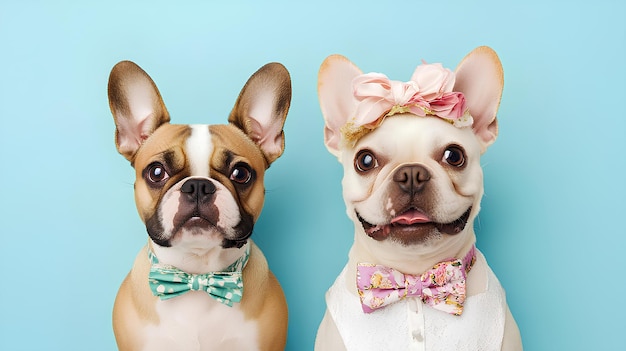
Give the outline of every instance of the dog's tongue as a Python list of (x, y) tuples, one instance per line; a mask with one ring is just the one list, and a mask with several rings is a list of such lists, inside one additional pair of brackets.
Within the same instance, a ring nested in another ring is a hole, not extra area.
[(431, 221), (430, 218), (423, 213), (417, 210), (413, 209), (407, 211), (392, 219), (391, 223), (395, 223), (405, 225), (410, 225), (418, 223), (426, 223)]

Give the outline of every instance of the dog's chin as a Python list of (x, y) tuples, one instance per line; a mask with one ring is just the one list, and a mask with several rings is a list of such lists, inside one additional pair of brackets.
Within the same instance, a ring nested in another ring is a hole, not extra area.
[(413, 223), (403, 223), (390, 221), (390, 223), (376, 225), (368, 222), (356, 212), (357, 217), (361, 224), (366, 234), (373, 239), (378, 241), (389, 240), (397, 241), (404, 245), (410, 245), (423, 243), (434, 237), (438, 237), (444, 235), (455, 235), (463, 231), (467, 224), (471, 211), (472, 207), (469, 207), (460, 217), (453, 221), (448, 223), (439, 223), (427, 220), (423, 220)]
[[(210, 241), (219, 241), (222, 248), (240, 248), (247, 243), (247, 241), (252, 234), (252, 230), (245, 230), (241, 224), (234, 228), (229, 232), (208, 220), (199, 216), (193, 216), (188, 219), (178, 228), (176, 232), (178, 236), (191, 236), (192, 238), (203, 237)], [(237, 228), (241, 226), (243, 228)]]
[(205, 219), (201, 217), (191, 217), (180, 226), (178, 230), (179, 232), (185, 231), (190, 233), (194, 235), (201, 235), (217, 231), (217, 229), (212, 223)]
[(221, 228), (216, 225), (209, 220), (200, 216), (191, 216), (184, 220), (180, 221), (173, 231), (174, 234), (171, 241), (171, 245), (178, 245), (182, 243), (204, 243), (203, 245), (213, 246), (214, 245), (223, 243), (226, 237), (226, 232)]
[(190, 216), (190, 217), (177, 223), (173, 231), (175, 233), (174, 237), (179, 236), (187, 235), (200, 236), (206, 236), (210, 237), (217, 236), (222, 236), (224, 235), (223, 231), (210, 221), (202, 217), (198, 216)]

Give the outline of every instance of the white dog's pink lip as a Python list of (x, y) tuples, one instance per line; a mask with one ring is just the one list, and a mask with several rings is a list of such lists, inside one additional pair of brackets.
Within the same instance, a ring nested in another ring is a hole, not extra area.
[(390, 220), (392, 224), (411, 225), (415, 224), (428, 223), (432, 221), (427, 215), (420, 211), (415, 209), (411, 209)]

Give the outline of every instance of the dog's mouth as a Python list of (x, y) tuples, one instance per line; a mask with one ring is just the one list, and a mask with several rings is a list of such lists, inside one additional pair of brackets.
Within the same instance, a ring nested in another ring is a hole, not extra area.
[(423, 212), (415, 208), (410, 208), (399, 215), (391, 219), (390, 223), (374, 225), (368, 222), (356, 212), (357, 217), (361, 223), (366, 234), (376, 240), (382, 241), (389, 237), (395, 237), (406, 243), (421, 241), (430, 235), (438, 232), (443, 234), (454, 235), (459, 233), (464, 230), (470, 215), (472, 207), (470, 206), (460, 217), (453, 221), (448, 223), (439, 223), (431, 220), (430, 217)]
[(242, 219), (235, 227), (228, 229), (222, 227), (209, 218), (198, 212), (195, 212), (182, 222), (176, 231), (187, 230), (193, 235), (204, 235), (209, 232), (219, 235), (222, 239), (222, 248), (230, 248), (235, 247), (240, 248), (245, 245), (252, 234), (254, 223), (252, 217), (248, 215), (244, 215)]
[(175, 228), (175, 232), (184, 229), (188, 230), (195, 234), (201, 234), (209, 230), (221, 231), (217, 225), (211, 220), (205, 216), (201, 215), (198, 211), (194, 213), (191, 213), (184, 216), (179, 215), (174, 218)]

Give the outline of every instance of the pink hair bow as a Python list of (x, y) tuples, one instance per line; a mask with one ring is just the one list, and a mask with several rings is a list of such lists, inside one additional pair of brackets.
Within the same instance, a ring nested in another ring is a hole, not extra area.
[(357, 76), (353, 81), (353, 94), (359, 103), (352, 123), (353, 127), (364, 127), (370, 129), (377, 127), (386, 117), (400, 113), (411, 113), (420, 117), (429, 116), (435, 116), (443, 119), (459, 127), (471, 126), (473, 121), (465, 105), (465, 99), (462, 92), (453, 92), (455, 77), (454, 73), (440, 64), (424, 64), (417, 67), (410, 81), (406, 82), (395, 81), (380, 73), (370, 73)]

